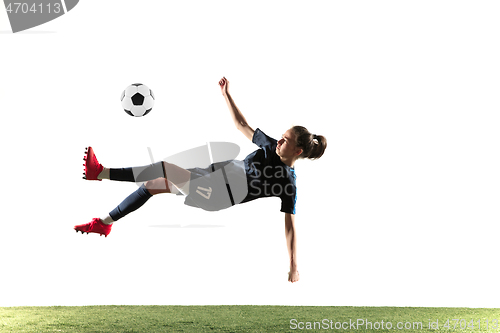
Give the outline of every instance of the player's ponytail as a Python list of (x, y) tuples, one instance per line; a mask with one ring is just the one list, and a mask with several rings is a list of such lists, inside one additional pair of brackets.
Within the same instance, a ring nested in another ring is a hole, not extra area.
[(325, 150), (327, 146), (327, 141), (325, 137), (321, 135), (311, 134), (306, 128), (302, 126), (294, 126), (291, 130), (295, 133), (296, 139), (296, 145), (303, 150), (302, 154), (298, 157), (301, 158), (318, 159), (323, 155)]

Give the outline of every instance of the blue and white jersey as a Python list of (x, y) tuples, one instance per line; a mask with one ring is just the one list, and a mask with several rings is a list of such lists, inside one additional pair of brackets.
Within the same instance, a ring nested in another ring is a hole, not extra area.
[(268, 136), (257, 127), (253, 135), (252, 142), (261, 147), (247, 156), (244, 161), (245, 169), (247, 177), (248, 194), (242, 203), (265, 197), (279, 197), (281, 200), (281, 212), (295, 214), (297, 196), (296, 177), (295, 170), (283, 163), (276, 152), (277, 140)]

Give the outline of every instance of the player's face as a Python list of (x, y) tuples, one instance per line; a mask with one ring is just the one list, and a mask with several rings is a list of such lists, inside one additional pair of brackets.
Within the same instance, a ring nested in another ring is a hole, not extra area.
[(301, 150), (295, 146), (297, 145), (295, 144), (296, 140), (294, 132), (290, 129), (283, 134), (281, 139), (277, 142), (276, 152), (280, 157), (285, 158), (292, 158), (299, 155), (297, 153)]

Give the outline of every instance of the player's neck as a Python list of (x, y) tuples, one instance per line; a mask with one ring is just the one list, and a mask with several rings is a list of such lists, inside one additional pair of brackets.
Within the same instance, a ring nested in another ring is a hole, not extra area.
[(286, 165), (292, 168), (294, 167), (294, 162), (295, 164), (296, 159), (292, 158), (287, 158), (280, 156), (281, 161)]

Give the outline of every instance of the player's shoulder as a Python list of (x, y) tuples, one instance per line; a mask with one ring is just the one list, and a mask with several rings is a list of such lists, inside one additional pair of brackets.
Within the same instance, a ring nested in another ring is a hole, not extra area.
[(259, 128), (258, 128), (253, 132), (252, 142), (262, 148), (267, 147), (269, 147), (277, 144), (277, 140), (271, 137), (264, 132)]

